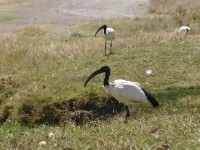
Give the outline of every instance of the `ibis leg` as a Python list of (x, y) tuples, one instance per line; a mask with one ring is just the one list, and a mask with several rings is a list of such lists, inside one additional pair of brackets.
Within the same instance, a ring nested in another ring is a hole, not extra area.
[(111, 40), (110, 47), (110, 54), (112, 54), (112, 42)]
[(129, 116), (130, 118), (130, 113), (129, 108), (126, 104), (125, 107), (127, 113), (126, 114), (125, 121), (123, 122), (127, 123), (127, 120)]
[(105, 57), (106, 55), (106, 50), (107, 46), (106, 45), (106, 40), (105, 43)]

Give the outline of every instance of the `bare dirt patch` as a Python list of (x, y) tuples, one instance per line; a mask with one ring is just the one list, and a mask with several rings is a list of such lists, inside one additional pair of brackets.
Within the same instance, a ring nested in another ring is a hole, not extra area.
[[(39, 107), (28, 101), (26, 101), (22, 103), (17, 112), (17, 118), (14, 119), (16, 119), (23, 124), (28, 125), (35, 125), (44, 124), (53, 125), (68, 122), (74, 122), (77, 124), (81, 124), (92, 121), (99, 120), (108, 120), (110, 119), (124, 110), (124, 105), (116, 100), (112, 97), (94, 97), (86, 101), (86, 100), (80, 98), (75, 98), (67, 100), (61, 102), (57, 102), (50, 104), (46, 104)], [(0, 123), (4, 123), (8, 120), (12, 120), (11, 112), (13, 108), (12, 106), (6, 106), (3, 111), (3, 112), (0, 117)]]

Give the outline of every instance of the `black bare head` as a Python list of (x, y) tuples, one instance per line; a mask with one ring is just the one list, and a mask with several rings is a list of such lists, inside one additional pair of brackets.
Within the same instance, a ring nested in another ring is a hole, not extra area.
[(186, 34), (188, 34), (190, 30), (187, 28), (186, 30)]
[(106, 34), (106, 31), (107, 25), (104, 25), (102, 26), (96, 31), (95, 36), (96, 36), (98, 32), (102, 29), (104, 29), (104, 34)]
[(102, 28), (105, 28), (106, 30), (107, 26), (108, 25), (102, 25), (101, 29)]
[(102, 67), (91, 74), (87, 79), (84, 85), (86, 88), (87, 83), (94, 77), (97, 75), (105, 72), (104, 85), (105, 87), (105, 85), (109, 85), (108, 78), (109, 80), (110, 72), (110, 68), (108, 66), (104, 66)]

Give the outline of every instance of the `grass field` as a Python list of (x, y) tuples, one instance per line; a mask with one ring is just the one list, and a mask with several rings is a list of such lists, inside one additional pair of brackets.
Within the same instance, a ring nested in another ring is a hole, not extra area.
[[(177, 6), (176, 11), (166, 10), (161, 13), (159, 1), (154, 0), (150, 10), (154, 14), (149, 14), (143, 17), (131, 19), (124, 18), (109, 20), (103, 20), (86, 22), (66, 28), (72, 33), (69, 37), (60, 36), (50, 31), (48, 25), (26, 26), (16, 30), (16, 34), (12, 35), (8, 34), (0, 35), (0, 120), (1, 124), (0, 131), (0, 149), (61, 149), (65, 150), (70, 149), (144, 149), (192, 149), (196, 150), (200, 148), (200, 45), (199, 41), (200, 37), (200, 21), (199, 10), (192, 7), (197, 5), (191, 5), (189, 11), (182, 6)], [(154, 95), (161, 105), (158, 109), (152, 107), (141, 105), (136, 105), (132, 107), (130, 120), (128, 124), (123, 124), (125, 113), (120, 106), (118, 113), (113, 113), (113, 110), (101, 111), (102, 118), (90, 119), (91, 112), (88, 111), (87, 105), (100, 110), (100, 108), (113, 109), (115, 106), (110, 107), (106, 106), (107, 102), (114, 100), (102, 89), (103, 75), (98, 76), (91, 81), (86, 88), (83, 86), (84, 82), (91, 73), (105, 64), (111, 67), (111, 74), (110, 81), (117, 79), (123, 79), (138, 82), (146, 89)], [(113, 43), (113, 54), (108, 57), (104, 57), (104, 41), (101, 34), (94, 38), (95, 30), (104, 23), (116, 29), (116, 39)], [(181, 23), (189, 24), (192, 29), (191, 35), (177, 35), (176, 30)], [(77, 125), (76, 119), (83, 119), (83, 124)], [(9, 19), (0, 19), (0, 24), (5, 24)], [(145, 74), (150, 68), (154, 72), (150, 75)], [(167, 0), (166, 5), (171, 6), (170, 0)], [(39, 143), (46, 140), (46, 144)], [(53, 132), (53, 136), (48, 134)], [(72, 107), (69, 101), (73, 103)]]

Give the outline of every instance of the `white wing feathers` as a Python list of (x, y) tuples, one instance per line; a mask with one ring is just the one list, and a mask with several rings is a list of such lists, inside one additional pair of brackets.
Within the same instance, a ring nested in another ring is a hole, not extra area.
[(139, 83), (138, 82), (134, 82), (123, 80), (115, 80), (109, 84), (109, 86), (104, 87), (109, 93), (119, 101), (121, 102), (125, 102), (130, 104), (133, 103), (149, 103), (146, 97), (144, 92), (142, 90)]
[(140, 83), (136, 82), (126, 81), (128, 80), (116, 79), (118, 80), (114, 80), (111, 84), (115, 84), (115, 85), (120, 83), (121, 84), (127, 84), (125, 83), (130, 84), (132, 85), (135, 84), (139, 86), (140, 86)]

